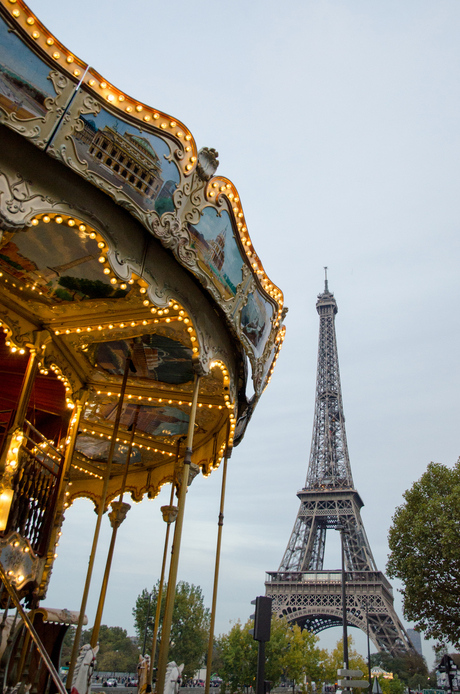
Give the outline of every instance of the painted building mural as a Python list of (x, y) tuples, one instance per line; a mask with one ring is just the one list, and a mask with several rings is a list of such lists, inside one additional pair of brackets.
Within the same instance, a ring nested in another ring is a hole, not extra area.
[(196, 252), (201, 263), (211, 275), (212, 282), (219, 288), (225, 299), (235, 295), (237, 286), (242, 280), (242, 262), (241, 253), (234, 237), (232, 225), (228, 212), (224, 211), (220, 215), (213, 207), (206, 207), (198, 224), (189, 226), (191, 237), (191, 246)]
[(80, 131), (76, 132), (73, 141), (79, 159), (88, 163), (89, 170), (109, 180), (127, 194), (144, 209), (154, 210), (160, 215), (165, 212), (174, 210), (173, 195), (180, 178), (176, 165), (165, 158), (170, 156), (169, 147), (163, 140), (149, 133), (143, 132), (123, 122), (103, 109), (98, 115), (80, 116)]

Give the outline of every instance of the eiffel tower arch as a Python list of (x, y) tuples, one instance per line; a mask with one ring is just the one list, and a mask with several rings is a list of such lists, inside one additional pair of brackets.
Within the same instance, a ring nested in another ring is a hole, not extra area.
[(367, 631), (377, 649), (397, 656), (413, 648), (410, 640), (394, 609), (393, 589), (383, 573), (377, 569), (360, 514), (363, 502), (353, 483), (346, 436), (335, 329), (336, 301), (329, 289), (326, 275), (324, 292), (319, 295), (316, 306), (320, 319), (315, 410), (311, 450), (305, 487), (297, 493), (300, 506), (288, 544), (278, 570), (267, 573), (266, 594), (272, 598), (272, 608), (275, 613), (315, 633), (342, 624), (341, 569), (324, 570), (324, 558), (327, 532), (333, 530), (339, 525), (343, 527), (346, 579), (347, 624)]

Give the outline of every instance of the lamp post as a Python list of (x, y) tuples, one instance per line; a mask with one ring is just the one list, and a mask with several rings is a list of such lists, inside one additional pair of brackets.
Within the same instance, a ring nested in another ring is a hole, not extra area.
[(366, 599), (366, 612), (367, 634), (367, 639), (368, 661), (368, 672), (369, 688), (369, 692), (371, 692), (372, 686), (371, 670), (370, 651), (370, 647), (369, 624), (368, 601), (368, 599)]
[(343, 663), (344, 669), (349, 670), (348, 642), (347, 623), (346, 594), (346, 584), (345, 561), (344, 536), (347, 532), (345, 526), (340, 523), (334, 528), (340, 532), (341, 540), (341, 567), (342, 589), (342, 608), (343, 630)]

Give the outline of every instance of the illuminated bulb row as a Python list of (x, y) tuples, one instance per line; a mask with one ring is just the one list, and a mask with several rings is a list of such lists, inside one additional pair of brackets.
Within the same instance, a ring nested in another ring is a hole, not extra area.
[(19, 453), (24, 437), (22, 431), (18, 430), (13, 436), (7, 452), (6, 459), (6, 465), (5, 467), (6, 471), (12, 473), (17, 469), (19, 460)]
[(249, 260), (250, 260), (252, 269), (261, 281), (263, 287), (279, 304), (283, 305), (283, 296), (281, 291), (274, 285), (270, 281), (264, 270), (261, 262), (254, 250), (251, 248), (252, 244), (248, 233), (240, 200), (236, 190), (231, 183), (225, 181), (227, 179), (213, 179), (213, 182), (209, 184), (207, 194), (209, 198), (216, 196), (216, 200), (220, 195), (225, 194), (232, 205), (232, 210), (234, 214), (242, 245)]
[[(98, 241), (98, 247), (101, 254), (98, 259), (101, 264), (105, 264), (107, 260), (106, 256), (103, 254), (107, 252), (107, 245), (104, 239), (91, 227), (79, 220), (74, 218), (57, 214), (51, 215), (46, 214), (42, 215), (38, 215), (31, 220), (32, 226), (37, 226), (40, 221), (47, 223), (53, 221), (58, 224), (65, 224), (72, 228), (77, 227), (81, 234), (82, 232), (91, 239)], [(120, 281), (108, 265), (103, 270), (104, 274), (109, 275), (110, 283), (115, 287)], [(120, 289), (127, 290), (127, 284), (134, 284), (134, 279), (127, 282), (120, 282)]]
[[(30, 287), (33, 292), (37, 289), (37, 285), (35, 282), (33, 285), (27, 284), (25, 285), (26, 289)], [(11, 282), (11, 285), (16, 288), (17, 286), (15, 282)], [(8, 283), (8, 279), (4, 277), (4, 283)], [(20, 291), (23, 291), (24, 287), (23, 286), (19, 286)], [(4, 273), (0, 272), (0, 273), (0, 278), (2, 278)], [(40, 290), (38, 293), (41, 295), (44, 293)]]
[[(85, 469), (79, 466), (74, 463), (70, 464), (76, 469), (82, 472), (98, 479), (102, 480), (103, 478), (102, 476)], [(64, 506), (68, 507), (68, 504), (64, 504)]]
[[(64, 51), (62, 55), (58, 50), (51, 48), (54, 46), (55, 42), (54, 38), (46, 32), (44, 28), (32, 14), (28, 13), (22, 13), (25, 15), (22, 18), (28, 27), (33, 27), (38, 24), (41, 31), (44, 34), (43, 39), (46, 35), (46, 45), (48, 52), (50, 52), (54, 60), (59, 61), (70, 66), (75, 62), (80, 63), (77, 59), (67, 51)], [(40, 39), (41, 35), (40, 31), (35, 28), (29, 32), (32, 38), (37, 41)], [(16, 8), (12, 10), (12, 15), (17, 19), (21, 18), (21, 13), (20, 9)], [(73, 69), (73, 75), (77, 77), (81, 74), (80, 69)], [(16, 0), (8, 0), (12, 4), (16, 4)]]
[(56, 375), (56, 376), (63, 384), (65, 388), (66, 394), (66, 403), (68, 408), (73, 409), (75, 404), (69, 394), (71, 391), (71, 387), (70, 383), (61, 370), (56, 364), (51, 364), (50, 368)]
[[(88, 79), (88, 85), (97, 91), (99, 89), (105, 99), (111, 104), (120, 108), (146, 122), (152, 122), (153, 125), (171, 133), (180, 140), (183, 138), (186, 144), (185, 151), (188, 152), (195, 151), (195, 147), (193, 147), (189, 144), (192, 140), (192, 135), (180, 124), (175, 120), (169, 118), (164, 114), (139, 103), (134, 102), (126, 95), (104, 80), (99, 81), (94, 77), (90, 75)], [(185, 169), (190, 172), (197, 159), (194, 153), (188, 160)]]
[[(180, 405), (191, 406), (191, 401), (172, 399), (158, 397), (135, 395), (130, 394), (126, 396), (127, 399), (144, 400), (148, 402), (156, 401), (160, 403)], [(198, 403), (199, 408), (203, 407), (206, 408), (211, 409), (215, 408), (220, 410), (223, 409), (223, 405), (219, 405)], [(101, 395), (101, 394), (109, 396), (119, 397), (118, 393), (111, 391), (104, 391), (98, 390), (96, 395)]]
[[(135, 443), (134, 447), (142, 449), (143, 448), (149, 451), (152, 451), (156, 453), (160, 453), (172, 457), (174, 453), (163, 450), (149, 446), (144, 445)], [(97, 435), (101, 438), (107, 438), (111, 441), (112, 435), (108, 435), (92, 430), (91, 431), (86, 428), (82, 429), (83, 432), (93, 436)], [(130, 442), (127, 440), (121, 439), (117, 437), (115, 442), (127, 444)]]
[[(182, 315), (169, 315), (169, 308), (159, 309), (154, 307), (150, 309), (152, 314), (160, 315), (159, 319), (141, 320), (128, 322), (101, 324), (89, 326), (84, 326), (68, 328), (63, 328), (54, 330), (55, 335), (87, 332), (107, 330), (117, 330), (129, 327), (144, 326), (162, 323), (170, 323), (184, 320)], [(172, 301), (169, 304), (176, 310), (180, 308), (179, 304)], [(142, 300), (143, 305), (148, 306), (151, 302), (147, 299)], [(188, 323), (191, 320), (187, 318), (183, 321)], [(180, 314), (186, 314), (182, 309)], [(196, 340), (196, 333), (192, 333), (194, 334)], [(197, 347), (194, 351), (198, 351)]]
[[(101, 264), (105, 266), (103, 270), (104, 274), (109, 275), (110, 283), (115, 287), (120, 282), (107, 263), (108, 261), (106, 253), (108, 249), (106, 242), (96, 231), (79, 220), (71, 217), (64, 217), (61, 215), (38, 215), (31, 220), (31, 225), (37, 226), (40, 220), (46, 223), (53, 221), (59, 224), (65, 223), (71, 227), (78, 226), (79, 231), (86, 234), (89, 238), (98, 240), (98, 246), (101, 254), (98, 259)], [(173, 319), (182, 320), (187, 324), (190, 320), (180, 305), (172, 300), (170, 300), (167, 308), (158, 310), (155, 306), (150, 309), (153, 314), (157, 313), (161, 317), (169, 313), (170, 306), (177, 311), (180, 309), (179, 316), (169, 316), (163, 319), (154, 319), (153, 323), (165, 322), (170, 323)], [(69, 334), (75, 332), (79, 333), (83, 331), (91, 332), (94, 329), (101, 330), (105, 329), (103, 325), (96, 326), (83, 326), (75, 328), (54, 331), (56, 335), (63, 334)], [(141, 278), (137, 279), (142, 297), (142, 302), (145, 307), (149, 306), (151, 302), (147, 297), (148, 283)], [(120, 323), (118, 327), (123, 328), (129, 326), (134, 327), (137, 325), (147, 325), (148, 321), (144, 320), (137, 322), (133, 321), (130, 323)], [(132, 277), (129, 281), (120, 283), (120, 288), (126, 290), (128, 285), (133, 285), (135, 280)], [(108, 324), (108, 329), (114, 329), (116, 325)], [(191, 339), (192, 342), (196, 341), (196, 334), (195, 340)], [(197, 352), (198, 348), (192, 351)]]
[[(7, 339), (9, 340), (5, 340), (5, 345), (10, 348), (10, 352), (12, 353), (16, 353), (16, 352), (21, 355), (22, 355), (26, 352), (25, 348), (19, 348), (13, 344), (11, 340)], [(5, 329), (4, 328), (4, 332), (6, 333), (9, 331)]]
[(271, 377), (273, 372), (283, 344), (286, 330), (284, 325), (283, 328), (279, 331), (277, 336), (275, 340), (276, 345), (276, 349), (272, 364), (270, 368), (266, 386), (271, 381)]

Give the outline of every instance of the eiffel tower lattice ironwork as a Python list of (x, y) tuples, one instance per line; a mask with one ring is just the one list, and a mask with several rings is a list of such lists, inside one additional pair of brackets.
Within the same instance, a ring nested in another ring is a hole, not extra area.
[(363, 503), (354, 486), (348, 452), (341, 389), (335, 329), (336, 301), (329, 289), (326, 275), (324, 292), (319, 295), (316, 306), (320, 319), (315, 411), (312, 441), (306, 484), (297, 494), (301, 502), (292, 533), (278, 571), (267, 573), (266, 594), (272, 598), (272, 608), (275, 613), (316, 633), (333, 626), (342, 625), (341, 570), (323, 570), (327, 531), (341, 525), (344, 529), (344, 541), (347, 602), (347, 624), (366, 631), (369, 624), (369, 635), (378, 650), (397, 656), (412, 648), (411, 642), (394, 609), (392, 587), (382, 572), (377, 569), (360, 514)]

